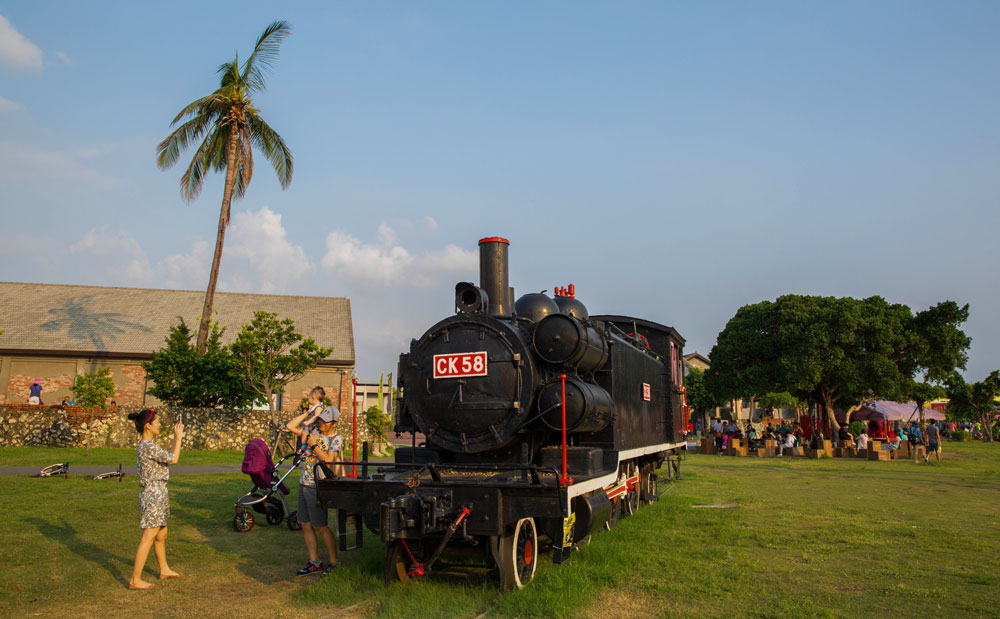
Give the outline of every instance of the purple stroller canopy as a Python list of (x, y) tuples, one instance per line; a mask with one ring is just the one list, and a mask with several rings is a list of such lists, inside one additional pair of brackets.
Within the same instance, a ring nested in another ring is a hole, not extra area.
[[(277, 479), (276, 468), (271, 457), (270, 451), (265, 441), (259, 438), (254, 438), (245, 446), (244, 459), (241, 468), (242, 472), (248, 474), (255, 485), (263, 489), (269, 488)], [(283, 483), (279, 488), (283, 494), (287, 495), (289, 491)]]

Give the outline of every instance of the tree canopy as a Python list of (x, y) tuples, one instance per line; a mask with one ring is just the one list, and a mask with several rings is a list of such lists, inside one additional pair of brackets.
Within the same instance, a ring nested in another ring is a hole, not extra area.
[(1000, 393), (1000, 370), (994, 370), (982, 381), (970, 384), (965, 381), (959, 374), (955, 373), (950, 378), (947, 389), (949, 399), (948, 414), (959, 420), (978, 421), (982, 424), (985, 436), (990, 442), (994, 439), (991, 419), (989, 413), (1000, 409), (1000, 402), (996, 401)]
[(705, 372), (698, 368), (690, 368), (684, 378), (684, 384), (686, 392), (686, 400), (691, 413), (703, 415), (706, 426), (709, 422), (710, 411), (722, 405), (716, 396), (707, 388), (705, 380)]
[(210, 408), (221, 407), (240, 409), (249, 407), (255, 398), (255, 394), (238, 371), (236, 360), (229, 349), (220, 342), (225, 331), (216, 323), (212, 325), (206, 344), (206, 353), (200, 356), (192, 340), (194, 335), (182, 317), (178, 317), (178, 324), (174, 325), (165, 339), (165, 346), (152, 354), (151, 360), (142, 364), (153, 385), (148, 392), (168, 404), (181, 406)]
[(922, 376), (930, 380), (943, 380), (956, 368), (964, 368), (971, 339), (959, 327), (968, 317), (968, 306), (960, 307), (953, 301), (945, 301), (914, 315), (907, 305), (889, 303), (877, 296), (862, 299), (793, 295), (786, 295), (774, 300), (741, 307), (719, 335), (711, 354), (712, 365), (706, 376), (708, 386), (718, 398), (760, 397), (771, 392), (786, 392), (798, 399), (819, 403), (827, 413), (832, 428), (839, 428), (833, 414), (834, 406), (849, 407), (870, 398), (901, 399), (911, 394), (916, 377)]
[(333, 350), (318, 346), (312, 338), (305, 338), (295, 330), (294, 321), (289, 318), (280, 319), (276, 313), (257, 311), (251, 323), (243, 326), (231, 348), (237, 360), (238, 371), (247, 381), (249, 387), (267, 402), (273, 423), (276, 423), (273, 395), (284, 392), (286, 384), (297, 379), (328, 356)]

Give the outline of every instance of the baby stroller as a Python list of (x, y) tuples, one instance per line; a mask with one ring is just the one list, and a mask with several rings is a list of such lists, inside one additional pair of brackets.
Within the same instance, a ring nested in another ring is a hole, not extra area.
[[(233, 523), (234, 529), (239, 532), (247, 532), (253, 528), (255, 521), (254, 512), (265, 515), (266, 521), (273, 526), (285, 521), (290, 530), (300, 530), (296, 511), (290, 511), (285, 497), (290, 493), (283, 481), (306, 460), (308, 449), (302, 448), (284, 457), (275, 465), (272, 460), (270, 451), (263, 439), (255, 438), (245, 447), (244, 458), (241, 471), (249, 475), (254, 484), (253, 489), (236, 501)], [(278, 476), (278, 467), (291, 458), (291, 463), (284, 475)]]

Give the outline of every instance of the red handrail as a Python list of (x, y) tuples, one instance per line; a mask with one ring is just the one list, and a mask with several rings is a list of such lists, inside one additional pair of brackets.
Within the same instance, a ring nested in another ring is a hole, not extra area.
[(566, 374), (560, 374), (561, 386), (562, 408), (562, 475), (559, 481), (561, 486), (566, 486), (573, 483), (572, 478), (568, 477), (567, 470), (567, 433), (566, 410)]
[(352, 395), (353, 409), (352, 432), (352, 464), (353, 462), (351, 477), (357, 477), (357, 471), (357, 408), (356, 391), (358, 382), (357, 379), (353, 379), (352, 384), (353, 384)]

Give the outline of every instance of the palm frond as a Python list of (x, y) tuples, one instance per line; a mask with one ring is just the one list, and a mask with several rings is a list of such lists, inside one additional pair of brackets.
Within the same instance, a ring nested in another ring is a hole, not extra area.
[(248, 114), (248, 122), (253, 144), (258, 147), (272, 165), (283, 189), (290, 185), (292, 178), (294, 166), (293, 156), (286, 144), (279, 134), (272, 128), (256, 113)]
[(263, 91), (266, 86), (266, 74), (272, 67), (277, 58), (281, 43), (292, 31), (291, 25), (287, 21), (277, 20), (270, 24), (262, 33), (258, 39), (254, 49), (244, 65), (242, 73), (248, 90), (252, 92)]
[(234, 60), (224, 63), (217, 68), (217, 73), (220, 77), (220, 89), (224, 87), (230, 87), (234, 86), (239, 87), (241, 79), (239, 64), (238, 51)]
[(253, 154), (251, 142), (244, 132), (239, 138), (236, 157), (237, 173), (236, 180), (234, 186), (234, 197), (238, 199), (244, 196), (252, 177), (254, 169)]
[(210, 157), (210, 151), (220, 132), (219, 128), (206, 136), (196, 151), (188, 167), (180, 181), (182, 198), (189, 202), (197, 198), (202, 189), (205, 174), (209, 168), (208, 161)]
[(174, 131), (157, 146), (157, 165), (162, 169), (168, 169), (174, 165), (182, 152), (192, 143), (198, 140), (211, 126), (217, 115), (210, 112), (206, 113), (202, 112), (179, 127)]
[(209, 95), (198, 99), (184, 107), (175, 117), (171, 122), (171, 126), (175, 125), (184, 118), (191, 115), (201, 113), (207, 109), (217, 98), (218, 90)]
[(215, 133), (206, 158), (206, 166), (217, 172), (225, 172), (227, 165), (227, 152), (230, 129), (228, 125), (222, 124)]

